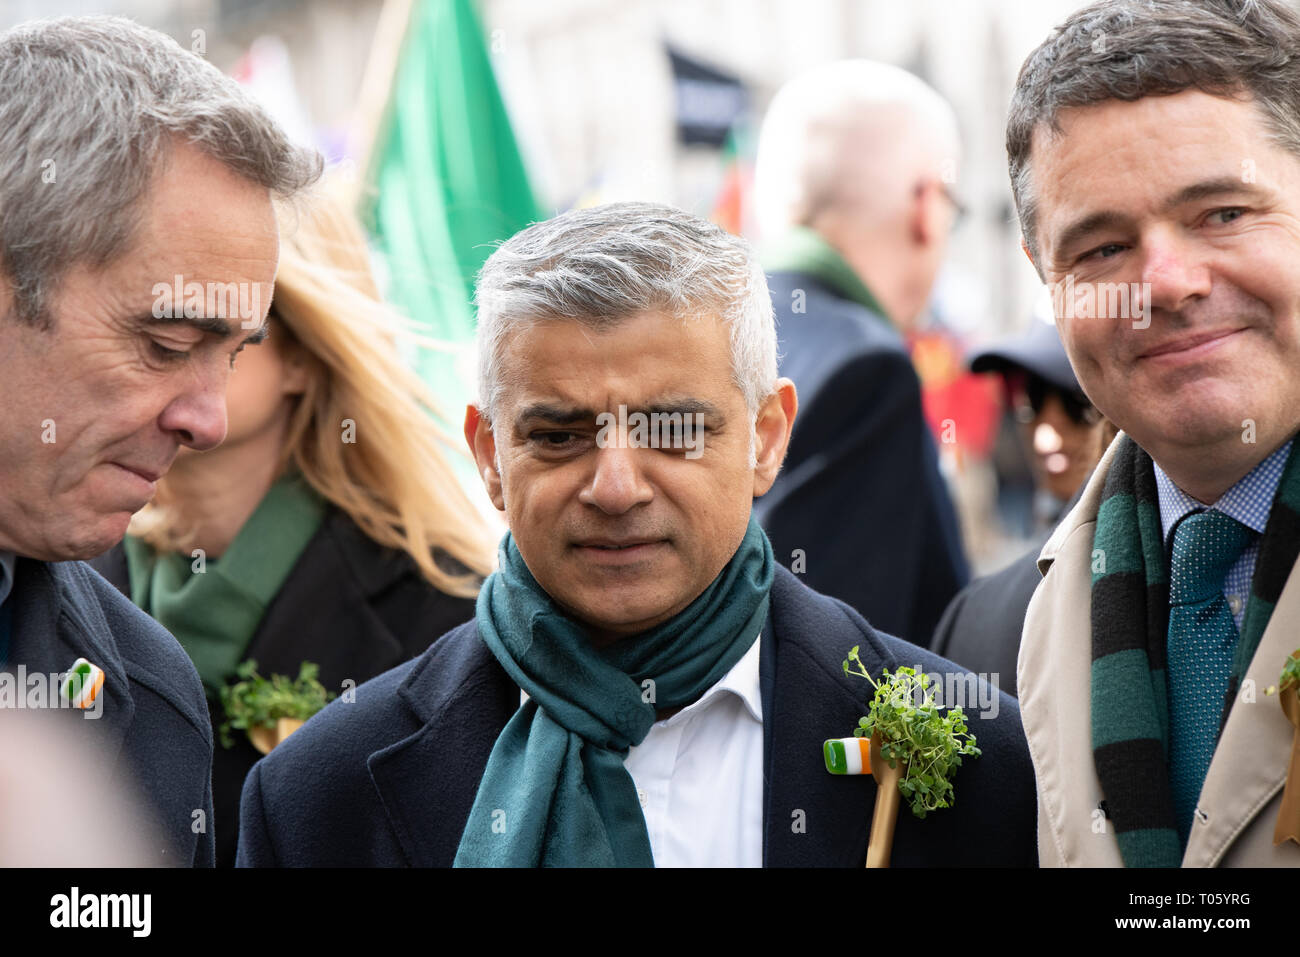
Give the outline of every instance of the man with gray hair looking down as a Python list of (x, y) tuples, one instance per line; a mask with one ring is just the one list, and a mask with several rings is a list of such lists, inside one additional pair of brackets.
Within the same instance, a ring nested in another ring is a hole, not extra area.
[(109, 774), (134, 793), (159, 838), (150, 847), (155, 863), (212, 865), (211, 776), (212, 734), (196, 670), (177, 641), (83, 563), (121, 540), (131, 515), (145, 505), (182, 444), (202, 451), (221, 443), (226, 431), (225, 388), (239, 350), (262, 340), (279, 251), (272, 197), (290, 197), (320, 175), (320, 157), (295, 147), (235, 82), (164, 35), (119, 18), (89, 17), (27, 23), (0, 36), (0, 355), (0, 669), (25, 677), (0, 706), (39, 708), (53, 719), (91, 718), (75, 728), (91, 739), (103, 766), (75, 771), (87, 787)]
[(743, 241), (694, 216), (654, 203), (622, 203), (566, 213), (523, 230), (494, 251), (478, 278), (479, 401), (467, 409), (465, 433), (487, 492), (509, 524), (496, 571), (480, 591), (475, 619), (437, 639), (424, 655), (357, 688), (354, 702), (334, 701), (253, 768), (244, 786), (238, 863), (245, 866), (379, 865), (450, 866), (863, 866), (876, 788), (863, 777), (832, 777), (823, 764), (822, 741), (850, 733), (865, 712), (870, 685), (846, 673), (842, 662), (855, 645), (872, 676), (904, 666), (964, 679), (981, 702), (965, 701), (982, 755), (957, 769), (955, 806), (920, 820), (907, 811), (899, 818), (892, 856), (895, 865), (1033, 865), (1031, 784), (1014, 701), (942, 659), (877, 631), (844, 604), (813, 592), (778, 564), (751, 512), (780, 469), (798, 406), (794, 386), (776, 374), (775, 330), (764, 276)]

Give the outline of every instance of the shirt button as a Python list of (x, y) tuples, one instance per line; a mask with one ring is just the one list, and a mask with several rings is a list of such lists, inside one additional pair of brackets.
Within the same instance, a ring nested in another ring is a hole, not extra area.
[(1228, 596), (1228, 604), (1231, 612), (1234, 616), (1240, 613), (1242, 605), (1242, 601), (1239, 595), (1233, 594)]
[(637, 795), (641, 806), (645, 808), (647, 804), (647, 794), (643, 789), (637, 788)]

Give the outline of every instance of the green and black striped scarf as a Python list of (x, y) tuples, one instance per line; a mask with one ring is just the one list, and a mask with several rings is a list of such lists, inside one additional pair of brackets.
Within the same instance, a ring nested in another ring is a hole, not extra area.
[[(1175, 821), (1168, 772), (1169, 723), (1165, 674), (1169, 592), (1168, 567), (1152, 460), (1131, 438), (1122, 435), (1106, 479), (1098, 515), (1092, 557), (1091, 616), (1092, 650), (1091, 685), (1091, 723), (1095, 764), (1124, 863), (1129, 867), (1179, 867), (1183, 852)], [(1300, 441), (1293, 446), (1278, 487), (1257, 558), (1249, 598), (1223, 708), (1220, 730), (1300, 550)]]

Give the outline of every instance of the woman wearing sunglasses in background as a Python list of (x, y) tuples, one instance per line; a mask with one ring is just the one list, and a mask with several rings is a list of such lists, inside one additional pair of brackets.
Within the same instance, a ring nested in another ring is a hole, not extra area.
[(1013, 412), (1032, 473), (1035, 490), (1034, 517), (1040, 532), (1055, 526), (1101, 456), (1113, 432), (1107, 434), (1104, 418), (1081, 390), (1056, 329), (1052, 323), (1034, 320), (1027, 333), (976, 354), (969, 365), (973, 373), (994, 372), (1001, 374), (1009, 409)]
[(937, 653), (987, 678), (1014, 697), (1016, 690), (1016, 663), (1024, 617), (1032, 594), (1040, 579), (1036, 559), (1049, 533), (1070, 507), (1116, 431), (1081, 391), (1054, 324), (1035, 319), (1026, 333), (973, 356), (970, 366), (973, 372), (996, 372), (1002, 376), (1009, 408), (1013, 411), (1031, 468), (1035, 491), (1033, 511), (1040, 540), (1032, 549), (999, 572), (974, 580), (955, 596), (937, 626), (929, 647)]

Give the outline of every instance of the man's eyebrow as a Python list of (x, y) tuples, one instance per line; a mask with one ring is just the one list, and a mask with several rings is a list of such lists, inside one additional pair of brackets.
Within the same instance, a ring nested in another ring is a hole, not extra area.
[[(243, 326), (218, 317), (173, 315), (156, 316), (151, 313), (141, 319), (142, 325), (185, 325), (214, 336), (223, 341), (233, 338)], [(264, 320), (260, 325), (242, 340), (242, 345), (256, 345), (265, 340), (269, 332), (268, 323)]]
[(689, 397), (669, 399), (653, 402), (641, 411), (650, 414), (692, 414), (699, 413), (711, 418), (718, 419), (724, 419), (722, 411), (711, 403), (705, 400)]
[(1111, 211), (1103, 211), (1086, 215), (1065, 227), (1061, 232), (1055, 245), (1057, 250), (1067, 252), (1091, 234), (1104, 229), (1116, 228), (1131, 223), (1131, 217), (1125, 214)]
[[(1194, 183), (1174, 193), (1162, 203), (1162, 211), (1167, 213), (1182, 205), (1219, 196), (1235, 194), (1245, 194), (1258, 197), (1264, 194), (1258, 187), (1245, 183), (1238, 177), (1226, 176)], [(1061, 250), (1067, 250), (1094, 232), (1111, 228), (1116, 228), (1131, 224), (1132, 218), (1129, 214), (1113, 211), (1101, 211), (1084, 216), (1063, 229), (1055, 247)]]
[(1263, 196), (1263, 191), (1256, 187), (1246, 183), (1239, 177), (1221, 177), (1192, 184), (1177, 192), (1165, 202), (1164, 207), (1166, 212), (1180, 205), (1227, 194), (1248, 194), (1254, 196)]
[[(596, 420), (597, 414), (595, 410), (574, 406), (568, 406), (545, 402), (536, 402), (525, 407), (516, 415), (515, 428), (522, 428), (523, 424), (532, 420), (538, 420), (557, 425), (572, 425)], [(629, 414), (636, 412), (665, 415), (700, 413), (717, 420), (725, 419), (719, 408), (706, 400), (689, 397), (654, 400), (643, 407), (627, 409)]]
[(560, 425), (569, 425), (596, 419), (596, 414), (593, 410), (570, 406), (563, 406), (545, 402), (537, 402), (527, 406), (518, 413), (515, 420), (516, 427), (520, 427), (525, 421), (537, 419)]

